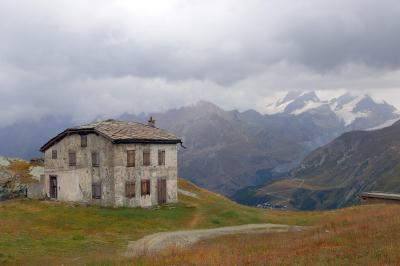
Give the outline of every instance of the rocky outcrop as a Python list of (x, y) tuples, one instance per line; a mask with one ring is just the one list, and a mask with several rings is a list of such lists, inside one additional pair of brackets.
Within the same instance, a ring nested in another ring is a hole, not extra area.
[(0, 157), (0, 201), (15, 198), (22, 197), (26, 197), (27, 193), (28, 187), (38, 183), (38, 181), (43, 172), (43, 166), (37, 165), (32, 165), (28, 162), (20, 159)]

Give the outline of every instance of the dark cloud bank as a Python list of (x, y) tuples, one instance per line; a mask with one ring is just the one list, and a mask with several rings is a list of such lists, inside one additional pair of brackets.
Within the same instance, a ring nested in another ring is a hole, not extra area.
[(204, 98), (226, 107), (251, 108), (261, 109), (268, 97), (279, 91), (295, 89), (352, 89), (385, 95), (389, 98), (396, 93), (400, 80), (400, 54), (398, 50), (400, 43), (400, 3), (396, 1), (232, 1), (145, 1), (81, 1), (74, 3), (67, 1), (11, 1), (3, 0), (0, 9), (0, 106), (0, 120), (5, 124), (26, 118), (38, 118), (48, 114), (71, 115), (77, 119), (90, 119), (100, 114), (113, 115), (126, 111), (135, 112), (160, 110), (193, 102)]

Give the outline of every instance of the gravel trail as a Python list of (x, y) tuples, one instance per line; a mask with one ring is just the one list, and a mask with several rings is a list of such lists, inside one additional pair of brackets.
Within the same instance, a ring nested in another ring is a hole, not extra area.
[(165, 249), (174, 247), (177, 248), (183, 248), (188, 247), (201, 240), (212, 238), (224, 235), (232, 234), (255, 233), (281, 232), (296, 231), (301, 231), (306, 227), (296, 226), (292, 226), (276, 224), (246, 224), (248, 225), (233, 226), (208, 229), (187, 230), (167, 232), (162, 232), (148, 235), (136, 241), (130, 241), (127, 251), (123, 254), (126, 256), (136, 256), (146, 254), (151, 254), (159, 252)]

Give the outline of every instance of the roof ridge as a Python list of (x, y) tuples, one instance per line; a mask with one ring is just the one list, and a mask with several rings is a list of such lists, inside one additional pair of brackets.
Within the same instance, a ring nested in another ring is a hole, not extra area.
[(115, 143), (160, 143), (173, 144), (182, 143), (181, 139), (174, 134), (164, 129), (150, 126), (136, 121), (111, 120), (109, 119), (89, 124), (68, 128), (50, 140), (44, 145), (42, 146), (41, 151), (43, 151), (50, 147), (59, 140), (63, 138), (69, 133), (82, 134), (95, 132)]

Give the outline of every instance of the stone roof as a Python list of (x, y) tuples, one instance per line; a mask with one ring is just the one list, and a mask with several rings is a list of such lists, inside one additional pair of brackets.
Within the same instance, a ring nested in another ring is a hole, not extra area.
[(360, 196), (362, 198), (376, 198), (385, 199), (400, 200), (400, 194), (396, 193), (392, 193), (376, 192), (363, 192), (365, 193), (361, 193)]
[(66, 129), (55, 137), (50, 140), (39, 149), (43, 152), (67, 135), (70, 134), (80, 134), (95, 133), (103, 136), (114, 143), (157, 143), (174, 144), (181, 143), (181, 140), (173, 134), (165, 130), (140, 123), (134, 122), (129, 122), (110, 119), (108, 120), (102, 121), (89, 124)]

